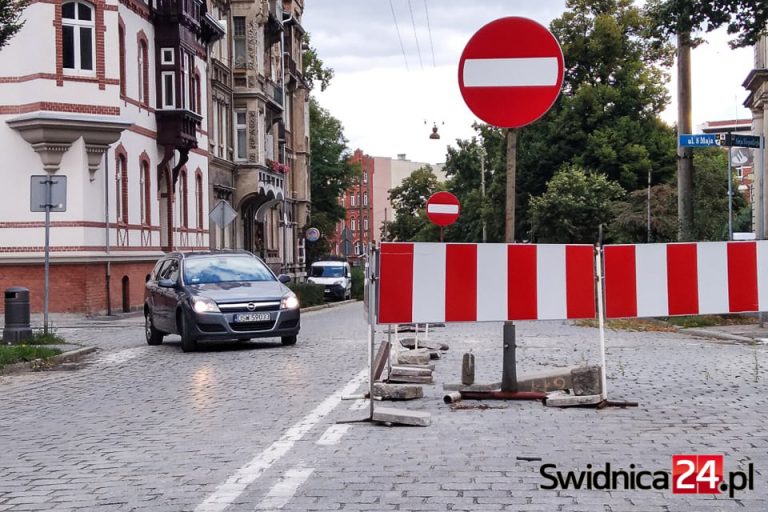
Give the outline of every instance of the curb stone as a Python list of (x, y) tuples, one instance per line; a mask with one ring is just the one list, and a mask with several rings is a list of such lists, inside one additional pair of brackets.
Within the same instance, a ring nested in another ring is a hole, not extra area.
[(66, 351), (46, 359), (39, 359), (6, 365), (0, 369), (0, 375), (6, 375), (28, 371), (32, 371), (42, 363), (50, 365), (55, 365), (63, 363), (76, 361), (98, 350), (98, 347), (82, 347), (74, 350)]

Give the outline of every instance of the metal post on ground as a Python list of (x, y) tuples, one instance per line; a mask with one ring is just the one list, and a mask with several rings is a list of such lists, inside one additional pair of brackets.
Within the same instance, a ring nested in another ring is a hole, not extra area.
[[(505, 215), (505, 242), (514, 244), (515, 220), (516, 170), (517, 129), (506, 129), (506, 178), (507, 176)], [(503, 327), (503, 360), (501, 391), (518, 392), (518, 387), (516, 372), (516, 348), (515, 327), (513, 321), (505, 321)]]
[(369, 250), (369, 256), (365, 264), (365, 274), (369, 284), (368, 289), (368, 313), (367, 317), (368, 321), (368, 363), (369, 367), (368, 380), (369, 412), (369, 419), (373, 420), (374, 410), (374, 395), (373, 391), (374, 385), (374, 338), (375, 310), (376, 306), (375, 302), (377, 294), (376, 291), (377, 284), (376, 280), (377, 264), (377, 253), (375, 248), (371, 247)]
[(607, 383), (606, 368), (605, 345), (605, 326), (604, 303), (603, 266), (602, 268), (602, 244), (597, 246), (595, 260), (597, 279), (597, 296), (599, 335), (601, 364), (601, 398), (603, 401), (607, 400)]
[(732, 178), (732, 148), (729, 144), (728, 149), (728, 164), (727, 168), (728, 176), (728, 240), (733, 241), (733, 201)]
[(50, 215), (52, 204), (52, 189), (53, 179), (49, 177), (45, 182), (45, 236), (44, 259), (44, 334), (48, 335), (49, 315), (49, 255), (50, 233)]

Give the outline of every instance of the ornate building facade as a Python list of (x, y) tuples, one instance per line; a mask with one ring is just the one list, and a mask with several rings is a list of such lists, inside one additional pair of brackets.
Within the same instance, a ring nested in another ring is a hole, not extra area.
[[(762, 36), (754, 48), (754, 68), (749, 74), (742, 85), (750, 92), (743, 106), (752, 110), (752, 133), (763, 137), (763, 142), (768, 134), (768, 37)], [(752, 204), (758, 206), (758, 210), (755, 215), (756, 221), (754, 225), (758, 238), (765, 238), (766, 230), (768, 223), (768, 209), (764, 205), (765, 200), (768, 199), (768, 181), (764, 176), (764, 167), (768, 156), (768, 152), (764, 147), (761, 155), (759, 149), (755, 149), (756, 170), (754, 184), (754, 190), (762, 190), (763, 205), (761, 213), (759, 209), (760, 198)]]

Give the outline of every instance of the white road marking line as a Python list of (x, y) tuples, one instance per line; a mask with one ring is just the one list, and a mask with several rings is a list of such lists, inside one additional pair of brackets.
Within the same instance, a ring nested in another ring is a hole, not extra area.
[(314, 468), (305, 468), (300, 466), (287, 471), (283, 477), (273, 486), (262, 501), (256, 506), (255, 510), (278, 510), (284, 507), (291, 499), (295, 494), (299, 487), (307, 480), (314, 470)]
[(349, 429), (351, 425), (347, 424), (337, 424), (329, 427), (324, 433), (318, 440), (315, 444), (322, 445), (333, 445), (338, 444), (340, 440)]
[(503, 87), (526, 86), (556, 86), (559, 68), (557, 57), (540, 57), (538, 58), (501, 58), (479, 59), (466, 59), (463, 68), (463, 82), (465, 87)]
[(245, 489), (281, 458), (290, 451), (293, 445), (335, 408), (340, 402), (342, 397), (354, 393), (367, 378), (368, 370), (364, 369), (348, 382), (345, 386), (328, 397), (316, 407), (313, 411), (291, 427), (276, 441), (238, 470), (215, 490), (209, 497), (195, 508), (195, 512), (220, 512), (227, 508)]
[(427, 211), (430, 213), (443, 214), (459, 214), (459, 205), (449, 204), (429, 204), (427, 207)]
[(349, 408), (349, 410), (355, 411), (358, 410), (362, 410), (368, 407), (368, 401), (365, 399), (357, 399), (359, 400), (355, 400)]
[(98, 360), (98, 364), (106, 365), (121, 364), (133, 359), (146, 352), (146, 347), (137, 347), (123, 350), (113, 353), (107, 354)]

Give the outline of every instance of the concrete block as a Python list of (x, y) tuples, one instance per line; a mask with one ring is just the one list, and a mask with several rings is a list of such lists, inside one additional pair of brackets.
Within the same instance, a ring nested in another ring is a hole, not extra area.
[(524, 374), (518, 376), (518, 391), (546, 392), (569, 389), (572, 387), (572, 370), (579, 368), (578, 366), (570, 366), (562, 368), (554, 368), (546, 371)]
[(428, 350), (424, 349), (418, 349), (416, 350), (411, 350), (402, 352), (398, 354), (397, 358), (398, 364), (409, 364), (424, 365), (429, 364), (430, 359), (430, 355)]
[[(431, 350), (436, 350), (447, 351), (449, 348), (448, 344), (441, 342), (430, 340), (425, 340), (419, 339), (419, 348), (425, 348)], [(400, 340), (401, 345), (407, 348), (411, 349), (415, 348), (415, 338), (404, 338)]]
[(446, 391), (479, 391), (477, 392), (494, 391), (499, 390), (501, 386), (501, 382), (495, 382), (491, 383), (481, 384), (464, 385), (459, 383), (453, 384), (443, 384), (443, 389)]
[(600, 395), (602, 391), (602, 380), (601, 369), (598, 365), (573, 369), (571, 372), (572, 387), (574, 395), (579, 396)]
[(371, 421), (395, 425), (428, 426), (431, 424), (431, 415), (425, 412), (383, 407), (375, 407)]
[(577, 396), (569, 394), (564, 391), (553, 391), (546, 396), (545, 405), (549, 407), (564, 407), (573, 406), (596, 405), (602, 401), (602, 397), (598, 395)]
[(394, 384), (374, 383), (373, 390), (374, 397), (380, 397), (384, 400), (409, 400), (423, 398), (423, 390), (421, 386), (400, 384)]
[(432, 369), (426, 366), (415, 365), (413, 366), (392, 366), (391, 370), (391, 374), (402, 375), (427, 376), (432, 376)]

